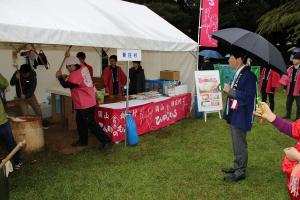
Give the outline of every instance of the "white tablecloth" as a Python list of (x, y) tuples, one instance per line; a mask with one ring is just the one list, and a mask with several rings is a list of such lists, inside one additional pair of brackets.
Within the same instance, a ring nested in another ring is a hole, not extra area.
[[(171, 97), (160, 97), (156, 98), (147, 100), (130, 100), (129, 103), (129, 107), (139, 106), (142, 105), (153, 102), (158, 102), (163, 101), (170, 98)], [(125, 101), (123, 102), (122, 102), (106, 104), (99, 105), (99, 107), (114, 109), (122, 109), (126, 108), (126, 101)]]
[[(170, 98), (171, 97), (157, 97), (159, 98), (155, 98), (146, 100), (130, 100), (129, 103), (129, 107), (132, 107), (142, 105), (153, 102), (158, 102), (163, 101)], [(71, 96), (70, 91), (70, 89), (61, 87), (62, 86), (54, 86), (52, 87), (47, 89), (47, 91), (53, 94), (68, 96)], [(114, 109), (122, 109), (126, 108), (126, 101), (121, 102), (106, 104), (99, 105), (99, 107)]]

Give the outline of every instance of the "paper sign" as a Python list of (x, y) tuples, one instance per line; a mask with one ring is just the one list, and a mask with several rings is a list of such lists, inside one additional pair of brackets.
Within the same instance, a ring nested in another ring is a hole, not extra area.
[(195, 71), (195, 78), (197, 94), (198, 107), (198, 111), (201, 112), (205, 111), (205, 112), (222, 110), (222, 94), (220, 91), (220, 82), (219, 71), (217, 70), (208, 70), (206, 71)]
[(141, 61), (141, 50), (133, 49), (117, 49), (117, 53), (118, 61)]

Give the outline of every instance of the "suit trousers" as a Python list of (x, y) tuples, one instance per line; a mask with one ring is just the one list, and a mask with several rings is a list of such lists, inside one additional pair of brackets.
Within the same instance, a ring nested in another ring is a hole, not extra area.
[(244, 131), (231, 125), (231, 132), (233, 148), (234, 156), (233, 168), (235, 169), (235, 175), (239, 176), (244, 175), (246, 175), (246, 171), (248, 160), (248, 155), (247, 144), (246, 135), (247, 137), (246, 131)]

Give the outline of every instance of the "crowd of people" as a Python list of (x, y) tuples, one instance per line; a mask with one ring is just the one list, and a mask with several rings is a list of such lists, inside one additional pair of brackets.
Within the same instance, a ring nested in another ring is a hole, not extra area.
[[(81, 146), (86, 146), (88, 143), (88, 132), (89, 130), (94, 134), (101, 144), (100, 147), (101, 150), (106, 150), (111, 147), (112, 143), (111, 139), (104, 132), (95, 121), (94, 112), (96, 104), (95, 90), (92, 78), (94, 74), (92, 66), (86, 63), (86, 54), (83, 52), (79, 52), (74, 56), (70, 56), (65, 59), (65, 65), (69, 75), (63, 74), (60, 70), (56, 72), (56, 76), (62, 87), (70, 89), (73, 103), (73, 107), (76, 112), (76, 122), (78, 135), (78, 139), (70, 145), (74, 147)], [(15, 87), (16, 93), (15, 101), (20, 111), (21, 115), (29, 115), (29, 107), (30, 105), (36, 115), (43, 119), (43, 128), (48, 128), (48, 121), (44, 119), (41, 108), (35, 95), (35, 91), (38, 83), (37, 80), (37, 75), (34, 69), (29, 62), (21, 65), (19, 69), (13, 74), (9, 83), (0, 73), (0, 100), (0, 138), (6, 145), (7, 151), (11, 151), (16, 146), (16, 142), (13, 135), (12, 130), (8, 122), (5, 105), (6, 105), (5, 91), (9, 84)], [(113, 54), (110, 58), (110, 65), (104, 68), (101, 78), (103, 79), (105, 90), (109, 95), (118, 96), (123, 95), (123, 89), (127, 82), (127, 78), (121, 67), (117, 65), (117, 56)], [(130, 94), (140, 93), (145, 91), (145, 75), (140, 61), (133, 61), (133, 66), (130, 70), (129, 78), (130, 82)], [(19, 151), (13, 158), (14, 168), (16, 169), (20, 169), (22, 165)]]
[[(235, 75), (231, 84), (225, 84), (223, 89), (227, 96), (226, 105), (224, 111), (224, 118), (231, 127), (231, 132), (233, 148), (234, 158), (232, 167), (222, 169), (223, 172), (230, 175), (224, 177), (224, 181), (231, 182), (236, 182), (246, 178), (247, 164), (248, 163), (247, 132), (250, 131), (253, 123), (253, 114), (269, 121), (281, 132), (299, 141), (295, 146), (284, 149), (286, 156), (283, 161), (282, 166), (282, 170), (286, 173), (288, 181), (288, 190), (291, 199), (300, 199), (300, 187), (299, 183), (300, 177), (300, 148), (299, 144), (300, 134), (299, 106), (300, 90), (299, 70), (300, 62), (300, 48), (294, 48), (292, 55), (292, 60), (293, 64), (287, 69), (287, 75), (281, 75), (269, 66), (262, 68), (260, 79), (260, 91), (262, 98), (262, 102), (258, 101), (256, 87), (256, 77), (254, 73), (250, 71), (250, 67), (244, 61), (246, 57), (247, 53), (241, 49), (236, 49), (231, 52), (228, 62), (230, 66), (236, 70)], [(292, 102), (296, 99), (297, 108), (296, 117), (294, 122), (289, 122), (274, 114), (275, 102), (274, 97), (276, 89), (283, 84), (286, 94), (286, 112), (285, 119), (291, 119)], [(267, 97), (269, 97), (270, 107), (266, 103)]]
[[(228, 59), (229, 66), (235, 70), (235, 74), (231, 83), (225, 83), (223, 90), (227, 97), (224, 112), (224, 118), (230, 126), (234, 157), (233, 164), (231, 167), (222, 169), (222, 171), (228, 175), (224, 177), (224, 181), (229, 182), (236, 182), (245, 179), (247, 170), (248, 158), (247, 132), (251, 131), (254, 115), (268, 120), (283, 133), (298, 140), (300, 139), (300, 102), (300, 78), (299, 74), (300, 58), (300, 48), (295, 48), (292, 55), (292, 60), (293, 64), (287, 69), (287, 75), (282, 74), (268, 66), (262, 67), (259, 82), (260, 93), (262, 98), (262, 102), (257, 102), (257, 89), (256, 85), (257, 79), (255, 75), (251, 70), (250, 61), (245, 62), (247, 56), (247, 52), (238, 48), (233, 48)], [(76, 122), (78, 135), (78, 139), (71, 146), (86, 146), (88, 143), (88, 132), (89, 130), (94, 134), (101, 144), (100, 149), (105, 150), (111, 147), (112, 141), (95, 121), (94, 114), (96, 104), (95, 90), (92, 78), (93, 76), (93, 68), (85, 62), (86, 56), (84, 52), (78, 52), (76, 57), (72, 56), (67, 57), (65, 61), (66, 68), (69, 74), (65, 75), (60, 70), (56, 72), (56, 76), (62, 87), (70, 89), (73, 102), (73, 106), (76, 111)], [(15, 86), (16, 92), (16, 101), (21, 111), (22, 115), (28, 115), (28, 105), (32, 107), (36, 115), (43, 118), (42, 112), (36, 97), (34, 93), (37, 86), (36, 72), (28, 63), (22, 65), (12, 76), (10, 82), (10, 86)], [(101, 77), (103, 80), (105, 90), (109, 95), (118, 96), (123, 95), (124, 86), (127, 84), (127, 78), (121, 67), (117, 65), (117, 55), (112, 55), (109, 59), (110, 65), (104, 69)], [(300, 166), (298, 163), (300, 160), (300, 147), (298, 142), (295, 147), (285, 149), (286, 157), (283, 162), (282, 169), (287, 174), (288, 180), (288, 187), (291, 198), (299, 198), (298, 191), (300, 188), (298, 184), (300, 177)], [(6, 95), (0, 94), (0, 139), (5, 142), (8, 151), (11, 151), (16, 145), (5, 111)], [(133, 66), (129, 71), (129, 94), (135, 94), (145, 91), (145, 75), (140, 61), (133, 61)], [(282, 118), (290, 119), (293, 101), (296, 100), (297, 109), (295, 122), (289, 122), (277, 116), (273, 113), (275, 109), (275, 100), (276, 88), (283, 86), (286, 93), (286, 115)], [(23, 165), (18, 152), (13, 158), (15, 169), (18, 169)], [(0, 74), (0, 88), (2, 92), (7, 88), (9, 84), (7, 80)], [(201, 70), (211, 70), (209, 59), (205, 58), (204, 64), (200, 66)], [(270, 106), (265, 103), (268, 99)]]

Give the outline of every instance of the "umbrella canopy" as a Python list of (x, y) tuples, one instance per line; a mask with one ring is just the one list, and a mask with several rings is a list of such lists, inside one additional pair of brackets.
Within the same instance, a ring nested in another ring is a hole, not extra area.
[(282, 56), (278, 49), (272, 44), (264, 38), (258, 34), (249, 31), (244, 29), (238, 28), (227, 28), (229, 29), (225, 29), (212, 33), (212, 37), (219, 40), (223, 40), (233, 45), (243, 49), (256, 56), (284, 73), (286, 73), (286, 65)]
[(219, 52), (212, 50), (203, 50), (199, 52), (199, 55), (210, 58), (219, 59), (224, 59), (224, 58)]

